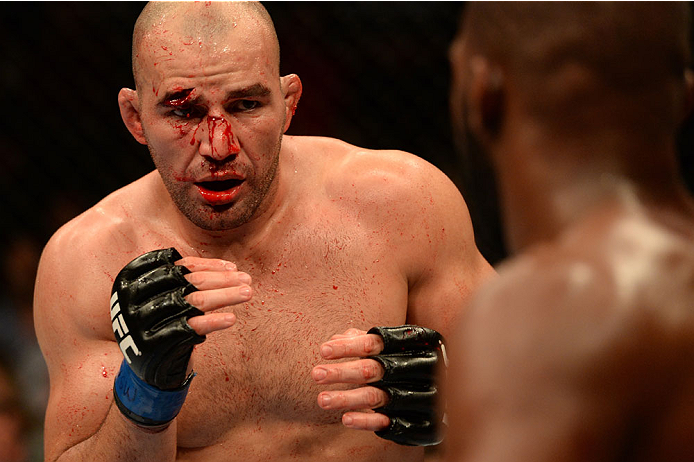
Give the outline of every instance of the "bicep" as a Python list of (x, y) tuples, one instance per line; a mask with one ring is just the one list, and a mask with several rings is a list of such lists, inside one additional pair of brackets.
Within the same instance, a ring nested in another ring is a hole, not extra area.
[(114, 379), (121, 361), (117, 347), (108, 342), (87, 342), (79, 341), (74, 345), (85, 354), (69, 353), (62, 354), (58, 364), (54, 364), (50, 373), (51, 387), (45, 422), (45, 444), (47, 456), (56, 457), (71, 447), (87, 439), (96, 433), (105, 419), (113, 400), (112, 389)]
[(417, 281), (410, 289), (408, 297), (408, 306), (407, 319), (408, 323), (420, 325), (435, 329), (447, 337), (451, 334), (454, 327), (478, 288), (491, 277), (495, 274), (491, 266), (480, 255), (480, 259), (451, 258), (449, 262), (439, 263), (428, 274)]
[[(35, 291), (34, 310), (36, 333), (49, 370), (50, 382), (50, 395), (46, 412), (44, 436), (47, 460), (52, 460), (70, 447), (88, 438), (96, 432), (105, 418), (112, 401), (112, 391), (113, 381), (122, 357), (115, 342), (104, 337), (101, 324), (108, 323), (108, 300), (101, 302), (94, 284), (80, 278), (80, 268), (65, 261), (55, 258), (53, 249), (47, 248), (40, 264)], [(100, 317), (100, 307), (105, 312)]]
[(465, 202), (457, 189), (447, 178), (443, 178), (432, 193), (436, 195), (436, 200), (430, 201), (428, 219), (423, 229), (419, 230), (422, 237), (420, 245), (414, 246), (413, 261), (410, 272), (411, 276), (408, 298), (408, 322), (433, 328), (447, 336), (479, 287), (496, 274), (493, 268), (483, 257), (476, 246), (472, 224)]

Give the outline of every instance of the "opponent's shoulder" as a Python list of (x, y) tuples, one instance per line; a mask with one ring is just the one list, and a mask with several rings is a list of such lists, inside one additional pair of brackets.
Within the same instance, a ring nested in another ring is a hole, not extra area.
[[(694, 346), (694, 314), (688, 301), (694, 295), (677, 273), (664, 270), (663, 264), (670, 259), (665, 253), (655, 259), (652, 253), (656, 236), (626, 237), (621, 230), (614, 230), (620, 237), (604, 233), (581, 236), (563, 236), (552, 242), (529, 249), (522, 255), (498, 266), (498, 277), (480, 290), (470, 307), (468, 326), (477, 332), (485, 331), (489, 342), (502, 342), (509, 338), (514, 338), (516, 352), (525, 351), (530, 362), (576, 365), (586, 374), (605, 374), (604, 365), (610, 362), (615, 371), (619, 368), (638, 374), (644, 371), (638, 362), (656, 351), (665, 357), (685, 346)], [(690, 282), (694, 271), (694, 266), (689, 262), (687, 272)], [(641, 258), (634, 258), (633, 252), (642, 253)]]
[(607, 273), (606, 268), (589, 259), (553, 244), (543, 244), (530, 249), (521, 255), (510, 259), (497, 266), (498, 277), (480, 290), (474, 301), (474, 312), (481, 317), (498, 318), (518, 317), (517, 321), (526, 324), (546, 321), (553, 316), (558, 314), (562, 316), (567, 312), (584, 305), (588, 311), (596, 306), (607, 306), (609, 290), (602, 291)]

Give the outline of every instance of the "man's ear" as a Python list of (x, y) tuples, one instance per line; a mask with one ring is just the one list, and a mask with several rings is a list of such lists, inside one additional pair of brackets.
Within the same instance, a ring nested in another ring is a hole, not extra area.
[(284, 98), (285, 108), (285, 124), (283, 129), (283, 133), (287, 131), (289, 127), (302, 93), (302, 84), (300, 79), (296, 74), (291, 74), (286, 76), (280, 77), (280, 83)]
[(501, 129), (505, 113), (505, 97), (503, 75), (500, 69), (494, 69), (486, 59), (476, 55), (470, 61), (471, 77), (468, 98), (469, 104), (468, 123), (472, 131), (482, 139), (490, 141), (496, 137)]
[(142, 126), (139, 109), (139, 99), (136, 91), (128, 88), (122, 88), (118, 95), (118, 101), (123, 122), (134, 138), (141, 144), (146, 145), (147, 143)]

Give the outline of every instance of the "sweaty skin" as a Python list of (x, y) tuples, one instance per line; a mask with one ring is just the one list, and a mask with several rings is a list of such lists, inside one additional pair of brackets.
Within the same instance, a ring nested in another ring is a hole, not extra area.
[(451, 342), (448, 395), (449, 430), (445, 462), (694, 461), (694, 360), (694, 202), (677, 171), (675, 135), (679, 122), (691, 112), (693, 89), (688, 61), (688, 5), (673, 3), (626, 4), (605, 2), (543, 3), (469, 3), (465, 20), (451, 51), (455, 79), (451, 103), (455, 120), (491, 159), (497, 176), (506, 235), (515, 256), (499, 266), (499, 277), (481, 289), (471, 302)]
[[(35, 324), (52, 380), (45, 430), (45, 451), (47, 461), (101, 460), (156, 461), (423, 461), (423, 449), (396, 445), (369, 432), (356, 431), (341, 424), (342, 411), (320, 409), (315, 400), (323, 390), (355, 388), (354, 384), (321, 385), (313, 382), (312, 367), (326, 362), (319, 347), (337, 333), (379, 325), (420, 324), (446, 334), (473, 291), (494, 273), (475, 248), (470, 219), (459, 191), (439, 170), (413, 155), (395, 151), (369, 151), (329, 138), (284, 136), (301, 92), (301, 83), (294, 74), (280, 78), (264, 20), (255, 14), (218, 4), (186, 3), (183, 10), (165, 8), (153, 35), (142, 39), (137, 91), (124, 89), (118, 97), (126, 127), (150, 150), (157, 170), (113, 193), (59, 230), (44, 249), (36, 285)], [(196, 374), (180, 414), (166, 430), (153, 434), (131, 424), (113, 404), (112, 385), (122, 358), (110, 325), (109, 300), (114, 277), (132, 258), (153, 249), (175, 247), (185, 257), (179, 262), (192, 271), (186, 278), (198, 288), (187, 300), (206, 313), (189, 321), (190, 326), (208, 338), (194, 349), (190, 365)], [(231, 29), (196, 38), (177, 17), (204, 25), (210, 6), (230, 15)], [(163, 53), (163, 59), (153, 59), (147, 50)], [(358, 409), (369, 408), (363, 395)]]

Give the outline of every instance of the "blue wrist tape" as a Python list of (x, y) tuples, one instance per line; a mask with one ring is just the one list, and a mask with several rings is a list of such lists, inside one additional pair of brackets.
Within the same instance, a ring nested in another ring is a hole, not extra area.
[(161, 426), (167, 424), (177, 416), (186, 398), (191, 381), (195, 374), (190, 374), (181, 388), (170, 390), (161, 390), (145, 382), (136, 375), (124, 359), (114, 384), (114, 399), (121, 412), (136, 423), (143, 426)]

